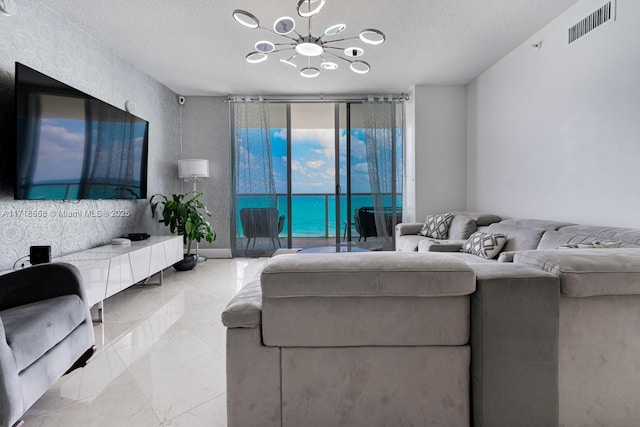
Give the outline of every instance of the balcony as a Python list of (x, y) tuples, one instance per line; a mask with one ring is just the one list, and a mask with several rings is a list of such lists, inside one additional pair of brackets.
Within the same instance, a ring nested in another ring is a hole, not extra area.
[[(347, 216), (347, 196), (340, 196), (340, 216), (336, 221), (336, 194), (322, 193), (296, 193), (291, 195), (291, 219), (287, 207), (287, 193), (276, 194), (279, 214), (286, 216), (283, 230), (278, 236), (280, 243), (283, 248), (287, 247), (289, 221), (291, 221), (291, 248), (307, 248), (321, 246), (330, 246), (336, 244), (336, 235), (339, 235), (340, 242), (351, 241), (359, 247), (370, 249), (381, 249), (383, 239), (375, 236), (369, 235), (366, 240), (357, 232), (353, 215)], [(236, 218), (237, 236), (243, 236), (242, 225), (239, 216), (239, 210), (244, 207), (260, 206), (261, 202), (264, 207), (269, 195), (238, 195), (236, 199)], [(359, 208), (373, 205), (373, 200), (370, 193), (356, 193), (351, 195), (351, 212), (355, 212)], [(273, 251), (273, 245), (269, 239), (259, 239), (257, 243), (263, 252), (267, 250)], [(397, 194), (396, 198), (398, 206), (397, 222), (401, 222), (401, 194)], [(238, 238), (236, 245), (239, 251), (246, 246), (246, 238)], [(384, 205), (391, 206), (391, 194), (383, 195)], [(248, 255), (253, 251), (250, 245)]]

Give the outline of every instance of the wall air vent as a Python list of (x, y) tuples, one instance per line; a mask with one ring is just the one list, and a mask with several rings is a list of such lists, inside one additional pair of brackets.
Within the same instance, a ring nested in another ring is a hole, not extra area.
[(573, 26), (568, 29), (568, 43), (571, 44), (595, 29), (615, 20), (615, 14), (616, 4), (614, 0), (608, 2)]

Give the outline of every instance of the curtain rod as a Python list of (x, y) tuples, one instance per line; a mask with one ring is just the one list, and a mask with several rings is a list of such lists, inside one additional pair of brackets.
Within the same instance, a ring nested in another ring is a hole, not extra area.
[(281, 96), (238, 96), (228, 95), (225, 100), (227, 102), (247, 102), (256, 101), (278, 103), (317, 103), (328, 102), (332, 103), (337, 102), (380, 102), (384, 101), (391, 102), (402, 102), (410, 100), (409, 96), (404, 94), (396, 95), (345, 96), (331, 97), (325, 98), (322, 94), (317, 97)]

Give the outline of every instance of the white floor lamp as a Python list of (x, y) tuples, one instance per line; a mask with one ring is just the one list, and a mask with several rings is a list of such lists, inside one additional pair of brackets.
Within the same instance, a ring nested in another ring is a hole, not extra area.
[[(197, 181), (203, 178), (209, 177), (209, 161), (206, 159), (182, 159), (178, 161), (178, 167), (179, 177), (186, 182), (193, 182), (193, 192), (197, 192)], [(199, 245), (196, 241), (196, 254), (198, 262), (204, 261), (206, 258), (199, 256)]]

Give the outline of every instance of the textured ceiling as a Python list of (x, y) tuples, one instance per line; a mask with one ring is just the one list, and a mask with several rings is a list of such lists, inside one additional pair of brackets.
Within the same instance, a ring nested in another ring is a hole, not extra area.
[(378, 47), (355, 42), (366, 50), (362, 59), (371, 64), (371, 73), (358, 76), (342, 64), (337, 71), (323, 71), (319, 77), (310, 80), (299, 76), (295, 69), (279, 62), (279, 58), (289, 56), (283, 53), (260, 64), (248, 64), (244, 59), (258, 40), (278, 41), (279, 37), (262, 30), (253, 30), (240, 26), (232, 17), (232, 11), (237, 8), (247, 10), (259, 18), (263, 26), (270, 26), (280, 16), (287, 15), (296, 19), (297, 29), (306, 30), (306, 21), (296, 15), (296, 0), (134, 0), (89, 1), (85, 0), (40, 0), (46, 5), (72, 22), (141, 70), (164, 84), (176, 93), (184, 95), (212, 95), (245, 94), (259, 95), (376, 94), (405, 93), (415, 84), (457, 84), (469, 82), (574, 4), (578, 0), (412, 0), (398, 1), (328, 0), (321, 12), (313, 20), (314, 34), (318, 34), (331, 24), (346, 23), (345, 36), (355, 36), (363, 28), (377, 28), (387, 34), (387, 41)]

